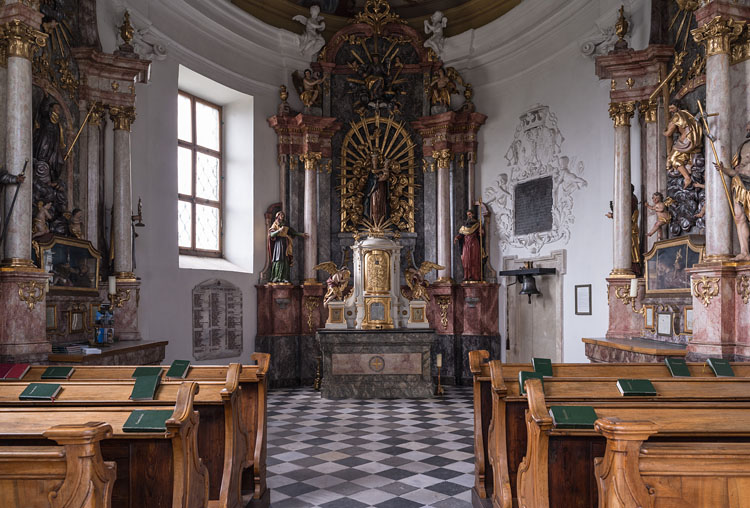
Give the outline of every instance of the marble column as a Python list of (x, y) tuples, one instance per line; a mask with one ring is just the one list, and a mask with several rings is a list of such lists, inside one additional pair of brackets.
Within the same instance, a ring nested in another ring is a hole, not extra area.
[[(643, 124), (642, 146), (644, 161), (642, 168), (643, 193), (641, 197), (639, 211), (645, 231), (650, 231), (657, 221), (656, 213), (647, 213), (643, 203), (650, 200), (653, 193), (658, 192), (666, 195), (666, 173), (663, 162), (666, 158), (666, 139), (663, 135), (660, 126), (664, 125), (663, 119), (663, 109), (660, 105), (658, 100), (642, 102), (639, 106), (639, 110)], [(656, 235), (648, 237), (641, 230), (641, 236), (644, 242), (641, 249), (643, 253), (648, 252), (657, 239)]]
[(631, 172), (630, 149), (630, 120), (634, 113), (635, 106), (633, 102), (626, 102), (616, 103), (612, 102), (609, 107), (609, 113), (614, 122), (614, 128), (615, 136), (613, 212), (614, 237), (613, 242), (614, 250), (612, 276), (621, 276), (628, 277), (633, 276), (631, 254), (632, 241), (631, 236)]
[(450, 201), (450, 176), (451, 150), (446, 148), (432, 153), (437, 165), (437, 263), (445, 268), (442, 270), (438, 270), (438, 281), (446, 283), (451, 282), (451, 224)]
[[(328, 159), (322, 159), (320, 165), (321, 170), (317, 173), (317, 200), (318, 204), (317, 209), (313, 211), (316, 218), (316, 238), (323, 240), (317, 242), (317, 262), (322, 262), (331, 260), (339, 264), (343, 262), (343, 259), (335, 259), (332, 257), (330, 237), (331, 237), (331, 192), (332, 162), (330, 158)], [(325, 280), (326, 276), (325, 272), (317, 272), (312, 275), (317, 277), (321, 280)]]
[(289, 156), (286, 154), (279, 154), (278, 158), (279, 172), (279, 181), (280, 197), (281, 209), (287, 213), (288, 189)]
[(135, 119), (135, 108), (131, 106), (123, 107), (113, 105), (110, 109), (110, 116), (113, 123), (114, 133), (113, 151), (114, 179), (113, 219), (114, 241), (114, 268), (118, 279), (134, 279), (133, 268), (131, 219), (132, 213), (131, 178), (131, 157), (130, 132), (132, 123)]
[(475, 169), (476, 152), (469, 152), (466, 154), (467, 162), (467, 209), (471, 209), (476, 199), (476, 189), (475, 191), (476, 183), (475, 184), (476, 177)]
[(303, 275), (305, 284), (313, 284), (317, 283), (316, 276), (314, 268), (317, 264), (317, 172), (322, 154), (313, 152), (302, 155), (301, 158), (304, 164), (304, 232), (310, 236), (303, 240), (304, 244), (304, 271)]
[(86, 217), (85, 221), (86, 239), (90, 241), (94, 247), (102, 252), (99, 243), (99, 232), (98, 228), (101, 218), (100, 209), (101, 198), (100, 194), (102, 175), (100, 164), (101, 142), (101, 129), (104, 111), (101, 103), (96, 103), (91, 111), (86, 128), (86, 140), (85, 169), (87, 177), (86, 194)]
[[(708, 119), (711, 133), (716, 139), (714, 143), (720, 161), (727, 167), (731, 167), (730, 160), (732, 155), (730, 143), (730, 132), (731, 116), (729, 67), (730, 61), (730, 43), (741, 33), (744, 23), (722, 16), (717, 16), (710, 21), (691, 32), (696, 42), (705, 44), (706, 50), (706, 98), (705, 113), (719, 115)], [(722, 174), (714, 169), (715, 156), (707, 137), (705, 141), (706, 163), (706, 261), (719, 261), (729, 259), (732, 254), (732, 235), (733, 221), (731, 211), (722, 179)]]
[[(14, 19), (1, 27), (3, 37), (6, 41), (7, 67), (5, 142), (5, 169), (12, 174), (20, 174), (28, 160), (25, 181), (19, 185), (9, 185), (5, 187), (5, 217), (13, 205), (13, 213), (7, 225), (3, 266), (34, 267), (31, 260), (32, 160), (32, 62), (33, 54), (37, 47), (45, 45), (47, 36), (18, 19)], [(13, 201), (18, 189), (14, 206)]]
[[(435, 162), (431, 157), (427, 157), (423, 169), (423, 220), (424, 242), (424, 259), (437, 262), (437, 175), (435, 169)], [(435, 271), (431, 271), (426, 277), (432, 283), (436, 277)]]

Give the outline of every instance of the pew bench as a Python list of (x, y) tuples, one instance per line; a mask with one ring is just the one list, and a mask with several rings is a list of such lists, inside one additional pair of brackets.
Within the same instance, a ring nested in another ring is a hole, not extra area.
[(193, 408), (193, 399), (199, 388), (196, 382), (185, 382), (180, 386), (172, 415), (166, 422), (166, 431), (157, 433), (126, 433), (121, 428), (134, 409), (154, 409), (153, 405), (104, 406), (94, 407), (63, 406), (37, 407), (30, 406), (0, 408), (0, 449), (5, 446), (47, 446), (52, 444), (47, 431), (62, 422), (75, 425), (95, 421), (105, 422), (112, 428), (112, 435), (99, 442), (103, 459), (117, 463), (117, 477), (112, 490), (112, 507), (117, 508), (143, 507), (156, 508), (206, 508), (208, 504), (209, 479), (207, 470), (198, 455), (197, 440), (199, 415)]
[(3, 497), (3, 506), (10, 508), (111, 508), (112, 487), (116, 477), (116, 463), (103, 461), (99, 444), (101, 440), (112, 436), (112, 429), (109, 425), (97, 422), (80, 425), (58, 425), (44, 432), (43, 437), (55, 442), (60, 446), (0, 446), (0, 491)]

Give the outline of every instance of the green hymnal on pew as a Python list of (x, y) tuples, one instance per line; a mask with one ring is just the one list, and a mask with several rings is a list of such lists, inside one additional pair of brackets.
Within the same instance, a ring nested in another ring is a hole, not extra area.
[(52, 383), (30, 383), (19, 396), (19, 400), (45, 400), (54, 401), (55, 398), (61, 390), (61, 385)]
[(155, 376), (160, 374), (162, 369), (160, 366), (140, 366), (135, 369), (131, 377), (135, 378), (143, 376)]
[(549, 412), (556, 427), (562, 429), (592, 429), (597, 418), (598, 418), (592, 406), (551, 406)]
[(136, 377), (133, 389), (130, 396), (130, 400), (153, 400), (157, 388), (160, 383), (161, 371), (158, 374), (153, 376), (142, 376)]
[(623, 396), (655, 396), (657, 393), (651, 381), (647, 379), (618, 379), (617, 386)]
[(519, 371), (519, 376), (520, 394), (522, 395), (526, 394), (524, 384), (527, 379), (538, 379), (542, 380), (542, 388), (543, 386), (543, 374), (538, 372), (526, 371)]
[(714, 372), (717, 377), (734, 377), (734, 373), (728, 361), (723, 359), (713, 358), (708, 358), (707, 361), (708, 364)]
[(58, 367), (48, 367), (41, 376), (41, 379), (62, 379), (66, 380), (70, 378), (74, 370), (74, 367), (64, 366)]
[(534, 371), (542, 374), (547, 377), (553, 377), (552, 363), (551, 359), (545, 358), (532, 358), (532, 363)]
[(168, 379), (185, 379), (190, 366), (190, 362), (186, 360), (176, 360), (172, 362), (165, 376)]
[(674, 358), (666, 357), (665, 362), (670, 372), (673, 377), (690, 377), (691, 375), (688, 366), (683, 358)]
[(173, 415), (173, 410), (134, 410), (127, 419), (122, 428), (123, 432), (161, 432), (166, 431), (165, 421)]

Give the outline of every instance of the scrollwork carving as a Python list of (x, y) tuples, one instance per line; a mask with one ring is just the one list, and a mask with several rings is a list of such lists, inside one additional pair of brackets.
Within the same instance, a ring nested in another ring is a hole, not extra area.
[(443, 295), (436, 297), (436, 301), (440, 309), (441, 324), (443, 329), (447, 329), (448, 323), (447, 313), (451, 302), (451, 297)]
[(748, 304), (750, 301), (750, 276), (743, 274), (738, 276), (736, 280), (736, 290), (738, 295), (742, 297), (743, 304)]
[(307, 313), (307, 320), (308, 330), (313, 333), (313, 313), (319, 306), (320, 302), (318, 296), (305, 296), (304, 306)]
[(34, 309), (36, 304), (43, 300), (45, 295), (45, 286), (42, 282), (34, 281), (28, 281), (24, 282), (17, 282), (19, 299), (26, 304), (29, 311)]
[(699, 299), (703, 305), (707, 307), (713, 298), (719, 295), (720, 290), (718, 277), (709, 277), (703, 276), (698, 279), (692, 279), (692, 292), (693, 296)]

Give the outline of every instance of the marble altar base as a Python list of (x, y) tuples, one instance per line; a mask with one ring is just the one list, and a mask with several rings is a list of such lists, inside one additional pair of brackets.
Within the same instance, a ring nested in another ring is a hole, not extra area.
[(433, 396), (434, 390), (431, 373), (431, 350), (436, 338), (433, 330), (403, 330), (367, 331), (363, 330), (341, 331), (320, 330), (316, 333), (322, 349), (322, 377), (321, 396), (328, 399), (417, 398), (428, 398)]

